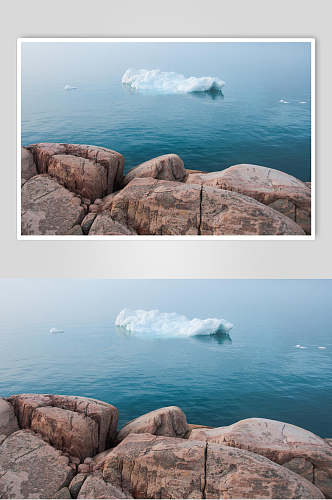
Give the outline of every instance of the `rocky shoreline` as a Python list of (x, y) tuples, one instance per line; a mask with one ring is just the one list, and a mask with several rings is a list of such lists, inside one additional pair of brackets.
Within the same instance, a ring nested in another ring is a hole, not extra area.
[(41, 143), (22, 147), (21, 164), (21, 235), (121, 235), (300, 235), (311, 234), (311, 185), (282, 172), (267, 167), (247, 164), (234, 165), (221, 171), (209, 173), (185, 169), (183, 162), (177, 154), (169, 154), (154, 158), (137, 166), (123, 176), (125, 158), (116, 151), (96, 146), (56, 143)]
[(39, 394), (22, 394), (0, 399), (0, 498), (250, 498), (332, 498), (332, 440), (322, 438), (308, 431), (287, 423), (259, 418), (251, 418), (226, 426), (216, 428), (188, 424), (186, 417), (180, 408), (173, 406), (159, 409), (141, 416), (118, 429), (118, 411), (116, 407), (101, 401), (83, 397)]

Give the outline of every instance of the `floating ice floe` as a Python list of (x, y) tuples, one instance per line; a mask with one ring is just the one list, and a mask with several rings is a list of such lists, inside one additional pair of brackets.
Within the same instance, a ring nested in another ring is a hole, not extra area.
[(326, 347), (324, 346), (318, 346), (318, 349), (326, 349)]
[(300, 104), (306, 104), (308, 102), (306, 101), (300, 101)]
[(51, 333), (64, 333), (64, 330), (59, 329), (55, 328), (52, 328), (48, 331)]
[(163, 72), (159, 69), (148, 70), (144, 69), (137, 70), (133, 69), (128, 69), (124, 74), (122, 78), (122, 84), (126, 85), (133, 89), (140, 91), (147, 91), (167, 94), (182, 93), (207, 92), (221, 92), (225, 82), (219, 78), (210, 76), (197, 77), (193, 76), (189, 77), (173, 72)]
[(279, 102), (282, 103), (289, 103), (289, 101), (282, 99), (281, 98)]
[(301, 349), (307, 349), (307, 347), (297, 344), (295, 347)]
[(118, 315), (115, 321), (116, 326), (121, 327), (134, 334), (152, 335), (158, 337), (187, 337), (205, 335), (227, 334), (233, 326), (232, 323), (220, 318), (216, 318), (198, 319), (200, 318), (188, 319), (186, 316), (175, 313), (163, 313), (158, 310), (149, 310), (151, 311), (123, 309)]
[(67, 84), (64, 86), (64, 90), (68, 91), (72, 90), (76, 90), (77, 88), (77, 87), (69, 85), (70, 84)]

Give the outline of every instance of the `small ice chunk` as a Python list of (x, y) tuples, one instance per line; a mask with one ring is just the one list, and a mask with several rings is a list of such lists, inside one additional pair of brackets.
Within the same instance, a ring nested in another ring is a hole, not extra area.
[(324, 346), (318, 346), (318, 349), (326, 349), (326, 347)]
[(64, 90), (68, 91), (71, 90), (76, 90), (77, 88), (77, 87), (69, 85), (70, 84), (66, 84), (64, 87)]
[(55, 328), (52, 328), (48, 331), (51, 333), (64, 333), (64, 330), (59, 329)]

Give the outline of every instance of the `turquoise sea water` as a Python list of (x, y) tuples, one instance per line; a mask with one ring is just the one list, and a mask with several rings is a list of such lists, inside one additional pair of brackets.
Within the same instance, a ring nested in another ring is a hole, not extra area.
[[(22, 81), (22, 145), (39, 142), (60, 142), (93, 144), (117, 150), (126, 157), (126, 170), (153, 157), (172, 152), (180, 155), (187, 168), (208, 171), (220, 170), (237, 163), (253, 163), (279, 169), (306, 181), (310, 180), (310, 119), (310, 47), (306, 44), (254, 44), (105, 44), (41, 44), (27, 44), (23, 48)], [(223, 96), (204, 94), (161, 95), (156, 92), (143, 93), (131, 91), (121, 85), (121, 77), (128, 67), (144, 68), (178, 72), (190, 76), (216, 76), (226, 81)], [(77, 86), (76, 90), (64, 91), (65, 84)], [(289, 103), (280, 103), (281, 98)]]
[[(97, 398), (111, 403), (119, 407), (120, 425), (146, 412), (166, 405), (179, 405), (185, 412), (189, 422), (217, 426), (227, 425), (246, 417), (262, 417), (286, 421), (308, 429), (324, 437), (332, 436), (331, 414), (332, 410), (332, 280), (152, 280), (27, 280), (7, 280), (1, 287), (0, 295), (2, 307), (0, 335), (0, 395), (5, 396), (15, 393), (32, 392), (72, 394)], [(214, 337), (168, 338), (145, 338), (133, 336), (114, 326), (115, 316), (125, 306), (182, 313), (191, 318), (223, 317), (235, 324), (228, 340)], [(64, 329), (64, 333), (49, 334), (51, 327)], [(19, 314), (9, 298), (14, 291)]]

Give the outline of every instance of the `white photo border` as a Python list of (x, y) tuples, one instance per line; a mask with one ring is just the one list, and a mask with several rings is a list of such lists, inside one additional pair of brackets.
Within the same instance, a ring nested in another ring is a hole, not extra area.
[[(316, 240), (316, 215), (315, 210), (316, 174), (315, 170), (316, 160), (316, 91), (315, 87), (316, 81), (315, 51), (316, 41), (314, 37), (303, 38), (267, 37), (242, 37), (232, 38), (228, 37), (178, 38), (150, 38), (125, 37), (109, 38), (17, 38), (17, 45), (17, 240), (46, 240), (93, 241), (100, 240), (104, 241), (111, 240), (139, 240), (143, 241), (152, 240), (179, 240), (183, 241), (194, 240), (277, 240), (281, 241), (292, 240)], [(310, 43), (311, 49), (311, 235), (198, 235), (130, 235), (126, 236), (110, 235), (22, 235), (21, 230), (21, 114), (21, 103), (22, 71), (21, 67), (22, 47), (23, 43), (81, 43), (85, 42), (94, 43), (106, 42), (113, 43), (202, 43), (260, 42), (299, 43)]]

